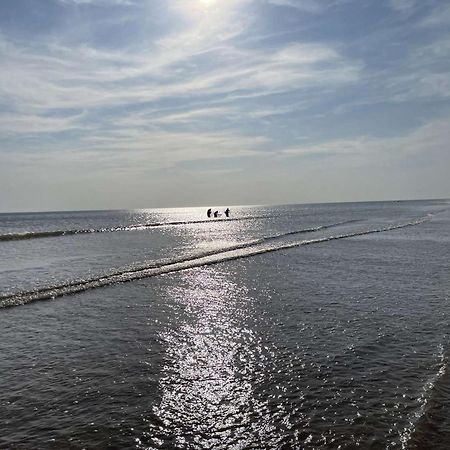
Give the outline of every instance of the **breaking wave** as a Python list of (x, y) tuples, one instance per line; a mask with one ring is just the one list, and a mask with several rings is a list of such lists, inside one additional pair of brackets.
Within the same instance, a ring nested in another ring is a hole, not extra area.
[(337, 240), (389, 231), (417, 225), (431, 219), (431, 214), (413, 221), (400, 224), (387, 226), (382, 228), (359, 231), (313, 239), (286, 243), (278, 242), (281, 237), (323, 230), (354, 221), (349, 221), (307, 229), (299, 230), (262, 238), (226, 248), (177, 259), (148, 264), (140, 267), (126, 268), (110, 274), (88, 279), (82, 279), (64, 284), (39, 289), (0, 296), (0, 308), (22, 305), (33, 301), (51, 299), (113, 284), (141, 279), (179, 271), (243, 258), (280, 250), (284, 250), (305, 245), (317, 244)]
[(57, 237), (81, 234), (104, 233), (145, 230), (160, 227), (182, 226), (183, 225), (198, 224), (215, 222), (255, 220), (272, 217), (270, 216), (245, 216), (247, 217), (231, 218), (209, 219), (202, 220), (184, 221), (156, 222), (152, 223), (124, 226), (105, 228), (57, 230), (39, 231), (32, 231), (20, 233), (14, 233), (0, 234), (0, 241), (13, 241), (31, 239)]

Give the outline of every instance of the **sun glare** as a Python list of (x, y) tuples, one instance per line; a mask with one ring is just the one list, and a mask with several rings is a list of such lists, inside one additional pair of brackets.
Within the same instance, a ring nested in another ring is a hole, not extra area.
[(200, 4), (205, 7), (209, 7), (214, 5), (217, 1), (218, 0), (199, 0)]
[(193, 21), (193, 23), (202, 23), (202, 26), (211, 26), (215, 24), (223, 26), (230, 18), (242, 0), (173, 0), (170, 3), (172, 9), (177, 13)]
[(230, 5), (232, 4), (232, 0), (227, 0), (227, 2), (216, 0), (180, 0), (180, 3), (178, 3), (182, 9), (192, 16), (197, 19), (201, 17), (202, 19), (213, 20), (214, 17), (224, 19), (225, 12), (230, 10)]

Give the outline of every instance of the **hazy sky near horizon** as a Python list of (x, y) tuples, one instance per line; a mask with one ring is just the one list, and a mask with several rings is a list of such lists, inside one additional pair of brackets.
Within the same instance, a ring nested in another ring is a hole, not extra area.
[(0, 211), (287, 203), (450, 197), (450, 2), (446, 0), (1, 0), (0, 5)]

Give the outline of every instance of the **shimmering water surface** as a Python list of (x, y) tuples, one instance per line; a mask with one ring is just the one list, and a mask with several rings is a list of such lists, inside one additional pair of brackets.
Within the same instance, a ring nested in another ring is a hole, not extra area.
[(257, 207), (233, 207), (230, 219), (207, 220), (204, 208), (58, 213), (0, 214), (0, 449), (350, 449), (447, 449), (450, 436), (450, 373), (448, 368), (450, 305), (450, 202), (441, 200)]

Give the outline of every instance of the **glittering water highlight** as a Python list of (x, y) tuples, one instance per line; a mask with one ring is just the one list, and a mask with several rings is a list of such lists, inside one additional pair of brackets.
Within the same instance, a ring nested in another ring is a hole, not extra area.
[(66, 213), (31, 216), (9, 215), (2, 226), (8, 234), (29, 230), (111, 228), (121, 223), (187, 222), (181, 225), (139, 230), (57, 236), (51, 239), (30, 239), (2, 241), (1, 300), (4, 306), (24, 305), (0, 309), (2, 390), (0, 394), (1, 448), (242, 449), (246, 448), (327, 449), (343, 448), (408, 449), (447, 449), (450, 384), (448, 368), (450, 293), (448, 252), (450, 245), (450, 215), (446, 201), (425, 201), (327, 205), (307, 205), (232, 209), (236, 216), (256, 216), (254, 220), (204, 222), (194, 220), (203, 210), (131, 212)]

